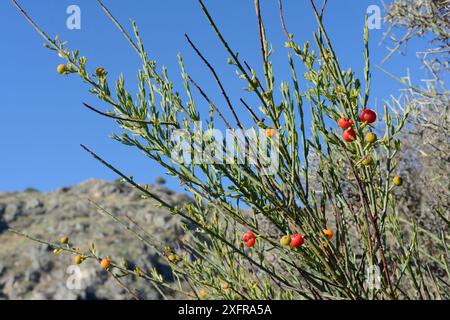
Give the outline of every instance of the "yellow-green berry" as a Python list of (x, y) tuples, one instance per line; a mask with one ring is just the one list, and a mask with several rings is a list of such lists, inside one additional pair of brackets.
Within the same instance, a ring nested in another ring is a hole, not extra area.
[(57, 71), (58, 73), (63, 75), (67, 73), (68, 72), (68, 68), (65, 64), (61, 64), (57, 66)]
[(371, 132), (369, 132), (365, 137), (365, 141), (368, 143), (374, 143), (377, 139), (377, 137), (375, 133)]
[(399, 176), (394, 176), (393, 180), (393, 184), (396, 186), (401, 186), (403, 182), (402, 178)]
[(106, 70), (104, 68), (100, 67), (96, 69), (96, 73), (97, 77), (105, 77), (106, 75)]
[(79, 265), (80, 264), (84, 261), (83, 257), (80, 255), (76, 255), (74, 258), (74, 263)]
[(365, 157), (362, 161), (362, 163), (364, 166), (368, 166), (372, 164), (373, 162), (373, 158), (370, 156)]
[(280, 244), (284, 246), (288, 246), (289, 245), (291, 241), (291, 237), (288, 235), (283, 236), (280, 240)]

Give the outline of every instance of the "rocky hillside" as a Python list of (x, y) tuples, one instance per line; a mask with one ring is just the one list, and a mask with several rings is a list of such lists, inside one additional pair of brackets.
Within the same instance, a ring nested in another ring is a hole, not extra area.
[[(82, 276), (81, 289), (70, 289), (72, 256), (67, 254), (55, 255), (48, 246), (38, 244), (8, 231), (10, 227), (27, 234), (57, 243), (62, 236), (68, 236), (75, 246), (86, 249), (94, 242), (99, 253), (104, 256), (108, 255), (119, 261), (123, 257), (127, 262), (149, 268), (156, 267), (161, 274), (170, 277), (170, 270), (165, 262), (160, 260), (156, 254), (137, 240), (109, 217), (100, 213), (88, 200), (89, 198), (116, 215), (127, 215), (160, 240), (168, 244), (174, 243), (181, 234), (176, 218), (159, 208), (156, 208), (151, 200), (142, 199), (139, 192), (122, 184), (95, 180), (91, 180), (72, 187), (66, 187), (46, 194), (33, 190), (16, 193), (0, 193), (0, 299), (126, 299), (130, 298), (126, 291), (93, 261), (85, 261), (80, 267)], [(161, 298), (151, 285), (143, 280), (128, 277), (122, 280), (138, 291), (142, 298), (151, 299)], [(152, 191), (170, 203), (179, 203), (189, 200), (186, 196), (174, 193), (161, 187), (150, 187)]]

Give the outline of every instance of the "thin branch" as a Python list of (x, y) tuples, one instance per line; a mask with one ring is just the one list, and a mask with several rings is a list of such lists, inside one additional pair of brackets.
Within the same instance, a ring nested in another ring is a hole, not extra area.
[(53, 45), (54, 49), (59, 50), (59, 49), (55, 44), (53, 40), (43, 31), (39, 27), (23, 9), (18, 3), (16, 0), (11, 0), (13, 4), (20, 12), (31, 25), (45, 40)]
[(122, 121), (134, 122), (147, 124), (156, 125), (179, 126), (178, 125), (178, 124), (173, 122), (159, 121), (160, 120), (150, 121), (137, 119), (120, 117), (104, 112), (101, 111), (91, 106), (86, 103), (83, 103), (84, 106), (94, 112), (103, 116)]
[(260, 48), (262, 55), (264, 66), (265, 72), (267, 72), (267, 55), (265, 43), (265, 37), (264, 30), (261, 13), (260, 4), (260, 0), (255, 0), (255, 8), (258, 22), (259, 38), (260, 44)]
[[(343, 147), (346, 157), (353, 174), (357, 182), (360, 197), (369, 216), (375, 232), (375, 238), (380, 251), (380, 254), (382, 262), (385, 275), (387, 281), (393, 298), (396, 298), (396, 296), (392, 283), (387, 263), (385, 256), (380, 234), (376, 219), (370, 208), (369, 201), (363, 184), (359, 178), (356, 169), (351, 160), (346, 147), (340, 139), (336, 136), (335, 136), (340, 145)], [(371, 237), (370, 236), (369, 227), (368, 225), (369, 239), (369, 246), (372, 251)]]
[(141, 300), (137, 294), (135, 293), (122, 282), (113, 272), (108, 270), (108, 271), (116, 281), (123, 289), (127, 291), (127, 293), (131, 295), (131, 297), (135, 300)]
[(209, 98), (206, 94), (196, 82), (189, 76), (188, 77), (189, 81), (194, 85), (199, 92), (213, 109), (215, 110), (227, 127), (227, 128), (231, 130), (232, 128), (226, 119), (221, 112), (217, 107)]
[(124, 179), (139, 190), (143, 192), (148, 196), (162, 205), (171, 210), (175, 209), (174, 208), (174, 207), (154, 194), (150, 192), (135, 182), (129, 177), (128, 177), (114, 167), (99, 156), (82, 144), (80, 146), (97, 160)]
[(238, 126), (242, 129), (243, 129), (243, 127), (228, 96), (224, 88), (220, 79), (215, 70), (212, 66), (204, 56), (198, 49), (191, 40), (187, 34), (185, 34), (185, 36), (188, 42), (197, 54), (207, 66), (211, 72), (216, 81), (220, 88), (221, 92), (224, 97), (229, 108)]
[(139, 55), (140, 57), (141, 55), (141, 53), (138, 47), (129, 35), (118, 21), (112, 14), (109, 10), (100, 0), (96, 0), (97, 2), (116, 26), (121, 32), (134, 49)]
[(241, 98), (240, 100), (241, 102), (251, 114), (255, 121), (256, 122), (261, 122), (261, 121), (257, 116), (249, 105)]
[(252, 83), (250, 75), (247, 73), (238, 57), (238, 54), (233, 51), (225, 39), (214, 21), (214, 20), (207, 9), (202, 0), (197, 0), (202, 10), (206, 16), (211, 26), (222, 44), (233, 59), (236, 65), (255, 91), (256, 94), (266, 109), (270, 110), (264, 98), (261, 93), (257, 90), (257, 86)]
[(285, 35), (288, 40), (291, 40), (290, 34), (288, 33), (287, 28), (285, 22), (283, 11), (283, 7), (282, 0), (278, 0), (279, 14), (280, 19), (282, 26), (283, 31)]

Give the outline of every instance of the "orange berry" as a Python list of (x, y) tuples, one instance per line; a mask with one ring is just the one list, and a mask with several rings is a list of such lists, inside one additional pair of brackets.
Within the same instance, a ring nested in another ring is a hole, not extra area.
[(277, 131), (275, 128), (267, 128), (266, 131), (266, 136), (269, 138), (271, 138), (276, 135)]
[(110, 267), (111, 263), (110, 259), (106, 258), (105, 258), (101, 260), (101, 264), (100, 262), (102, 268), (106, 270), (108, 270)]

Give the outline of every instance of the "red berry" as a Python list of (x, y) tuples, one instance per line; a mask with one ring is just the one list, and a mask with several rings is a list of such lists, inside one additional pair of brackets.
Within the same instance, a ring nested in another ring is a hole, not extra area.
[(339, 119), (338, 123), (339, 127), (340, 127), (345, 130), (353, 126), (353, 121), (351, 119), (342, 117), (342, 118)]
[(249, 239), (246, 243), (245, 241), (244, 245), (250, 248), (254, 246), (256, 241), (256, 239), (254, 238)]
[(363, 109), (360, 114), (360, 119), (362, 122), (366, 122), (370, 124), (376, 121), (377, 116), (375, 112), (369, 109)]
[(253, 247), (256, 241), (256, 238), (254, 234), (250, 231), (244, 233), (242, 237), (242, 241), (243, 241), (245, 246), (249, 247)]
[(342, 134), (343, 139), (347, 142), (353, 142), (356, 138), (356, 134), (354, 130), (352, 129), (347, 129), (349, 130), (345, 130)]
[(294, 248), (303, 245), (304, 241), (304, 238), (299, 234), (294, 234), (292, 235), (291, 236), (291, 241), (289, 245)]

